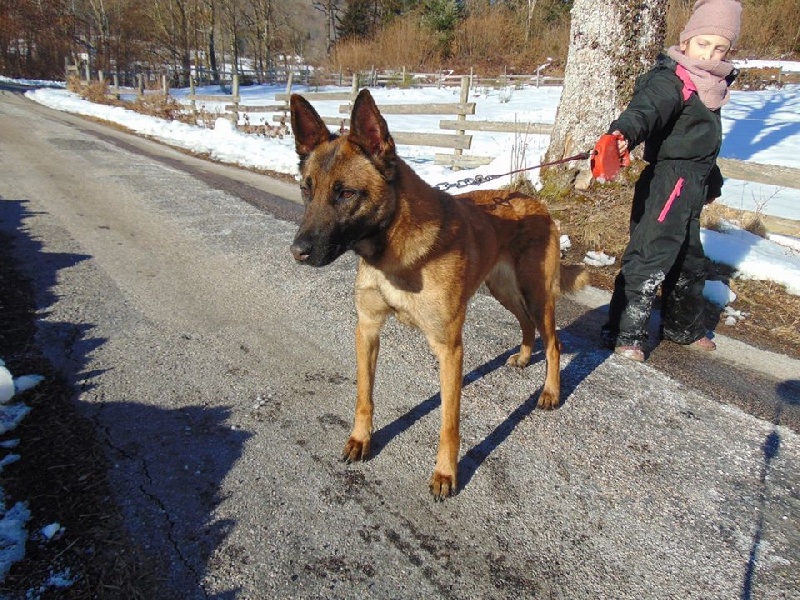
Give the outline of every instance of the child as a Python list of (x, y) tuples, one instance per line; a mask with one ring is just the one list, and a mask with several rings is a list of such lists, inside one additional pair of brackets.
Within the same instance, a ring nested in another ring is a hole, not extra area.
[(657, 290), (661, 287), (662, 335), (664, 339), (705, 351), (715, 351), (716, 344), (705, 335), (703, 291), (706, 271), (706, 258), (701, 244), (699, 218), (703, 205), (721, 195), (722, 177), (716, 163), (722, 137), (719, 109), (729, 100), (728, 87), (736, 75), (732, 64), (724, 59), (739, 35), (741, 6), (737, 0), (698, 0), (678, 44), (658, 57), (656, 65), (637, 80), (631, 103), (609, 128), (621, 159), (628, 151), (644, 141), (644, 159), (649, 163), (636, 184), (630, 222), (630, 240), (623, 256), (610, 304), (608, 322), (602, 327), (603, 341), (621, 355), (640, 362), (645, 359), (644, 344), (648, 336), (648, 322)]

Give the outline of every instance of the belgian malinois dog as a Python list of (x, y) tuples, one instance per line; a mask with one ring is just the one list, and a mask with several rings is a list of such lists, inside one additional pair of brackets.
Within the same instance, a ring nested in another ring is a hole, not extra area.
[(553, 410), (560, 403), (560, 346), (555, 327), (555, 301), (560, 292), (576, 291), (589, 280), (581, 266), (567, 267), (560, 264), (559, 233), (544, 204), (531, 196), (505, 191), (480, 191), (454, 196), (429, 186), (396, 154), (395, 143), (368, 89), (359, 92), (352, 110), (349, 134), (333, 135), (313, 107), (299, 95), (291, 95), (291, 124), (300, 161), (301, 189), (305, 212), (290, 250), (297, 262), (318, 267), (329, 264), (350, 249), (360, 257), (355, 284), (356, 324), (357, 394), (353, 430), (343, 450), (343, 459), (349, 462), (368, 458), (373, 424), (373, 386), (382, 327), (390, 315), (423, 331), (439, 363), (441, 392), (441, 430), (436, 465), (430, 480), (430, 491), (438, 501), (456, 492), (460, 438), (459, 427), (463, 354), (462, 333), (468, 301), (484, 281), (492, 295), (519, 320), (522, 331), (521, 349), (506, 361), (512, 366), (525, 367), (530, 361), (536, 330), (540, 332), (546, 358), (546, 378), (537, 407)]

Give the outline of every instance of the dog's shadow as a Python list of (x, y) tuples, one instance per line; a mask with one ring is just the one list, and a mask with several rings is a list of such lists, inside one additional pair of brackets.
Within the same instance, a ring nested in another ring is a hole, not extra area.
[[(460, 460), (458, 466), (459, 491), (465, 488), (482, 464), (537, 407), (538, 398), (541, 391), (541, 386), (480, 442), (467, 451)], [(562, 399), (559, 408), (564, 405), (580, 383), (601, 363), (610, 355), (610, 351), (597, 350), (595, 345), (577, 336), (570, 335), (569, 329), (561, 332), (562, 342), (566, 338), (566, 345), (573, 346), (577, 352), (568, 365), (561, 371), (561, 393)], [(418, 421), (435, 410), (440, 404), (441, 398), (438, 392), (387, 425), (373, 433), (371, 443), (371, 459), (375, 458), (396, 437), (408, 430)], [(462, 385), (464, 387), (505, 366), (509, 357), (519, 351), (519, 345), (506, 351), (489, 361), (475, 368), (463, 376)], [(541, 341), (537, 339), (536, 350), (528, 367), (545, 359), (541, 346)]]
[[(384, 447), (388, 445), (393, 439), (409, 429), (418, 421), (436, 409), (441, 403), (440, 392), (432, 396), (382, 428), (374, 432), (371, 439), (370, 458), (374, 458), (378, 456)], [(463, 376), (461, 387), (465, 387), (471, 383), (504, 366), (510, 356), (519, 351), (519, 346), (503, 353), (484, 364), (477, 367)], [(532, 359), (532, 363), (543, 358), (537, 353)]]

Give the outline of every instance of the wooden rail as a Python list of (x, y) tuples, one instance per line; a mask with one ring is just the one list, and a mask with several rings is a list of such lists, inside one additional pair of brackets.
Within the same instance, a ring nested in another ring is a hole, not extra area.
[[(490, 163), (494, 157), (467, 155), (463, 152), (471, 148), (472, 137), (467, 131), (550, 135), (552, 124), (466, 119), (476, 113), (477, 103), (467, 101), (471, 83), (482, 80), (469, 76), (442, 75), (434, 73), (443, 81), (459, 79), (461, 86), (461, 95), (459, 103), (421, 104), (408, 105), (390, 104), (378, 105), (381, 112), (387, 115), (456, 115), (456, 119), (444, 119), (439, 122), (439, 129), (455, 133), (424, 133), (401, 131), (391, 132), (397, 144), (416, 145), (453, 149), (453, 154), (434, 154), (435, 164), (446, 164), (456, 168), (472, 168)], [(293, 78), (290, 72), (285, 92), (275, 95), (276, 104), (260, 105), (242, 105), (240, 96), (238, 76), (233, 75), (231, 95), (196, 94), (193, 80), (187, 98), (196, 112), (196, 102), (224, 102), (224, 110), (229, 113), (232, 121), (237, 124), (241, 113), (273, 113), (273, 121), (287, 123)], [(738, 160), (721, 158), (717, 161), (724, 177), (790, 188), (800, 189), (800, 169), (774, 165), (768, 165)], [(350, 92), (305, 92), (301, 94), (308, 100), (339, 102), (345, 100), (349, 104), (337, 106), (340, 114), (349, 113), (359, 88), (359, 74), (353, 74)], [(140, 97), (146, 94), (169, 94), (166, 74), (161, 74), (160, 89), (145, 89), (144, 74), (137, 75), (135, 87), (119, 87), (118, 73), (113, 73), (113, 84), (109, 86), (109, 95), (118, 98), (123, 94), (135, 94)], [(328, 125), (346, 129), (350, 125), (348, 116), (322, 116), (323, 121)], [(82, 77), (81, 68), (65, 60), (65, 71), (68, 75)], [(530, 76), (507, 75), (500, 78), (510, 80), (530, 80)], [(101, 70), (98, 74), (99, 80), (106, 81)]]

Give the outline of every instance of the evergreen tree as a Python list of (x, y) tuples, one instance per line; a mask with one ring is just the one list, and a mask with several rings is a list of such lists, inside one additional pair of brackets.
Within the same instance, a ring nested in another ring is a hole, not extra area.
[(337, 28), (339, 37), (342, 40), (354, 38), (361, 39), (367, 38), (371, 35), (373, 27), (373, 8), (374, 0), (347, 0), (346, 6), (339, 20)]

